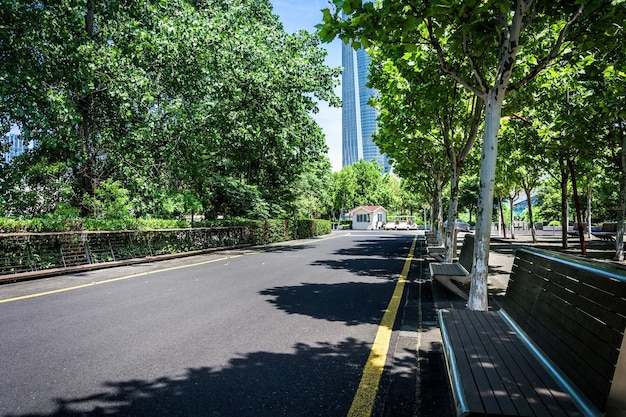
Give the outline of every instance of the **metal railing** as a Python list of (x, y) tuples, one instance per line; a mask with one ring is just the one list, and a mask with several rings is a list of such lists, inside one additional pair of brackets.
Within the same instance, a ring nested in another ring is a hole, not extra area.
[(253, 229), (243, 226), (229, 227), (176, 229), (119, 231), (91, 231), (48, 233), (22, 233), (0, 234), (0, 277), (49, 270), (55, 270), (135, 259), (142, 259), (157, 256), (247, 245), (253, 243)]

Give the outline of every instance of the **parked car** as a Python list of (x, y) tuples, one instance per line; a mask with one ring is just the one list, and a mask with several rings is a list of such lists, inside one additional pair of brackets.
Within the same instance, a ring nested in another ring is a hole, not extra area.
[(405, 221), (398, 221), (395, 225), (394, 229), (397, 230), (408, 230), (408, 223)]
[[(460, 219), (456, 219), (455, 223), (456, 225), (456, 229), (460, 231), (468, 232), (471, 230), (471, 226), (466, 222)], [(444, 227), (447, 227), (447, 221), (444, 222)]]

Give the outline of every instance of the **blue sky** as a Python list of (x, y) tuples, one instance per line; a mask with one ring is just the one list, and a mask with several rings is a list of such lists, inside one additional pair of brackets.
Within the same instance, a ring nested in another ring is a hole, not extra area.
[[(311, 32), (315, 31), (315, 25), (321, 23), (322, 19), (321, 9), (329, 7), (328, 0), (271, 0), (274, 9), (273, 13), (279, 17), (286, 31), (292, 33), (304, 29)], [(329, 147), (329, 157), (334, 171), (341, 171), (341, 108), (330, 108), (327, 103), (321, 102), (319, 106), (320, 111), (314, 117), (323, 130)], [(327, 65), (333, 67), (341, 66), (341, 41), (336, 40), (329, 44), (322, 45), (329, 52), (326, 61)], [(341, 96), (341, 89), (339, 86), (336, 90), (337, 95)]]

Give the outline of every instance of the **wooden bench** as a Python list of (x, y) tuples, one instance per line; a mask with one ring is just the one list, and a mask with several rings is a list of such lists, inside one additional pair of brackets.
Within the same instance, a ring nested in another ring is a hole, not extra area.
[(474, 235), (470, 234), (466, 234), (463, 243), (458, 262), (452, 263), (433, 263), (429, 264), (431, 277), (440, 283), (449, 290), (460, 296), (462, 298), (468, 300), (467, 294), (454, 284), (452, 280), (456, 281), (462, 284), (468, 284), (471, 278), (471, 270), (473, 261), (474, 241)]
[(592, 235), (601, 239), (610, 241), (614, 241), (617, 233), (617, 223), (613, 222), (613, 223), (606, 222), (602, 224), (602, 230), (598, 232), (592, 232)]
[(507, 415), (540, 416), (626, 416), (626, 339), (624, 335), (626, 324), (626, 272), (615, 267), (543, 250), (524, 248), (517, 250), (511, 277), (499, 311), (439, 310), (439, 316), (445, 356), (458, 416), (478, 415), (483, 416)]
[(427, 231), (425, 234), (426, 241), (428, 246), (440, 246), (440, 244), (436, 236), (433, 232)]
[(445, 251), (445, 247), (441, 246), (428, 246), (426, 249), (429, 256), (437, 262), (443, 262), (444, 260)]

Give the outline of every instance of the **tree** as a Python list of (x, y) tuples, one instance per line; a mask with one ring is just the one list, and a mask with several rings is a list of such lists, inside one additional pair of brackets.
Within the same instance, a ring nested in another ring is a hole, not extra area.
[[(378, 131), (382, 133), (374, 135), (374, 140), (384, 152), (396, 161), (407, 158), (406, 149), (400, 145), (403, 137), (410, 135), (415, 142), (413, 146), (425, 148), (434, 145), (442, 149), (447, 159), (450, 173), (450, 200), (448, 208), (447, 222), (451, 227), (446, 228), (445, 245), (445, 260), (450, 263), (454, 255), (455, 221), (457, 217), (459, 193), (459, 180), (463, 167), (478, 134), (483, 105), (482, 101), (466, 92), (452, 81), (440, 73), (435, 57), (424, 54), (419, 64), (405, 59), (402, 48), (384, 44), (377, 47), (372, 59), (370, 84), (378, 90), (378, 98), (373, 100), (380, 111)], [(384, 58), (389, 55), (395, 58)]]
[(296, 217), (313, 219), (325, 216), (332, 217), (329, 209), (331, 196), (330, 191), (330, 177), (331, 173), (330, 166), (330, 162), (327, 158), (323, 160), (314, 162), (301, 174), (298, 186), (298, 199), (293, 206), (296, 211)]
[[(69, 0), (61, 2), (7, 2), (0, 4), (0, 16), (9, 29), (0, 33), (1, 68), (7, 79), (0, 86), (0, 124), (17, 124), (26, 138), (37, 140), (39, 145), (30, 158), (32, 164), (53, 165), (71, 188), (72, 203), (89, 215), (83, 196), (93, 196), (99, 184), (109, 178), (122, 181), (142, 214), (166, 213), (158, 196), (178, 194), (192, 197), (208, 218), (220, 213), (233, 216), (247, 213), (241, 202), (253, 204), (252, 211), (262, 216), (293, 213), (303, 173), (321, 163), (327, 150), (322, 131), (312, 117), (319, 99), (339, 105), (333, 90), (341, 70), (326, 67), (319, 37), (303, 31), (296, 34), (285, 33), (268, 0), (166, 0), (158, 2), (94, 1)], [(36, 186), (41, 176), (24, 171), (22, 185)], [(16, 182), (1, 185), (6, 196), (18, 187)], [(48, 210), (53, 201), (31, 211)]]
[[(618, 9), (623, 14), (622, 6), (594, 0), (576, 5), (564, 1), (549, 5), (531, 0), (474, 2), (446, 1), (436, 3), (400, 1), (374, 3), (355, 1), (333, 0), (335, 11), (324, 10), (324, 25), (320, 27), (322, 37), (328, 39), (338, 36), (346, 40), (352, 39), (355, 47), (367, 47), (381, 43), (402, 43), (410, 46), (414, 53), (420, 53), (416, 45), (426, 45), (437, 54), (443, 72), (483, 100), (485, 104), (485, 117), (474, 257), (471, 292), (468, 305), (470, 309), (483, 310), (487, 309), (487, 284), (489, 243), (499, 126), (503, 103), (507, 94), (521, 88), (547, 67), (549, 63), (562, 53), (564, 45), (585, 34), (586, 29), (592, 26), (600, 32), (611, 31), (602, 18), (607, 16), (617, 20), (613, 13)], [(339, 12), (349, 17), (343, 20)]]

